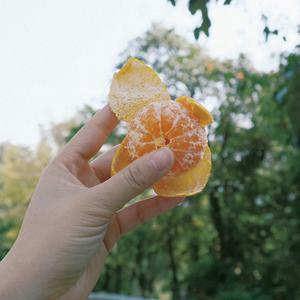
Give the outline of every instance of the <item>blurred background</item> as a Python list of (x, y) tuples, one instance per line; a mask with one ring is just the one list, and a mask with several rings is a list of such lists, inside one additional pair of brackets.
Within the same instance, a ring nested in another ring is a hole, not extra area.
[[(298, 0), (245, 0), (169, 0), (144, 0), (78, 1), (0, 0), (0, 260), (7, 253), (16, 237), (25, 211), (42, 169), (55, 154), (99, 108), (105, 104), (112, 75), (130, 55), (138, 57), (153, 67), (166, 83), (173, 98), (180, 95), (189, 95), (202, 102), (212, 111), (215, 121), (209, 128), (209, 140), (213, 155), (213, 171), (208, 185), (201, 194), (188, 198), (180, 207), (140, 227), (121, 240), (110, 256), (94, 291), (160, 299), (269, 300), (300, 299), (300, 50), (300, 4)], [(119, 128), (109, 138), (106, 147), (122, 141), (124, 131)]]

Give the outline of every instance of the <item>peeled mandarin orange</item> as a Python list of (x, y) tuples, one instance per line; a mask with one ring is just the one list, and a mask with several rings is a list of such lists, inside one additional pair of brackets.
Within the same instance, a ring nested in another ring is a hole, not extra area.
[(131, 121), (137, 112), (146, 105), (155, 101), (165, 101), (170, 99), (167, 89), (157, 74), (148, 66), (143, 62), (134, 58), (129, 58), (125, 65), (118, 72), (114, 74), (108, 97), (108, 101), (111, 108), (118, 118), (120, 120), (127, 121), (127, 122)]
[(162, 101), (152, 103), (143, 108), (136, 116), (130, 124), (128, 134), (127, 148), (130, 158), (134, 160), (161, 147), (167, 146), (173, 151), (175, 158), (173, 166), (170, 172), (167, 176), (175, 176), (183, 173), (194, 167), (200, 160), (203, 156), (204, 150), (207, 145), (207, 139), (205, 129), (194, 119), (189, 116), (189, 112), (181, 105), (173, 101)]
[(112, 161), (111, 172), (114, 175), (136, 159), (161, 147), (168, 147), (173, 151), (175, 159), (172, 168), (169, 173), (159, 180), (153, 187), (157, 194), (168, 197), (193, 195), (203, 190), (208, 180), (211, 169), (211, 154), (207, 142), (207, 135), (204, 127), (213, 121), (211, 114), (200, 104), (192, 98), (186, 96), (178, 97), (175, 102), (171, 100), (166, 88), (154, 71), (139, 60), (130, 58), (120, 71), (114, 75), (109, 96), (109, 103), (111, 108), (120, 120), (129, 121), (129, 128), (128, 133), (116, 152)]
[(167, 146), (173, 151), (175, 159), (173, 166), (170, 172), (166, 175), (153, 186), (156, 193), (165, 196), (183, 196), (192, 195), (201, 191), (205, 186), (209, 178), (211, 167), (211, 156), (209, 148), (207, 144), (207, 138), (205, 130), (201, 125), (197, 116), (192, 115), (193, 110), (184, 106), (176, 101), (163, 101), (153, 103), (148, 105), (141, 110), (130, 123), (128, 133), (116, 153), (112, 163), (112, 174), (116, 173), (127, 166), (131, 162), (140, 157), (161, 147)]

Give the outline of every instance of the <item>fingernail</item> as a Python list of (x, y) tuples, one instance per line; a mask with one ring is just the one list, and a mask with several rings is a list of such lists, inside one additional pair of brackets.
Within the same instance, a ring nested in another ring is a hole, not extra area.
[(157, 171), (161, 172), (169, 168), (174, 158), (173, 152), (167, 147), (164, 147), (160, 149), (151, 154), (149, 158), (153, 165)]

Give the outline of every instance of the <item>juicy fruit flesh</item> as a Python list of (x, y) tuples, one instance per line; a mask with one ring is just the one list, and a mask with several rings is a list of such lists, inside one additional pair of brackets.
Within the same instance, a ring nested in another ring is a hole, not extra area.
[(203, 157), (204, 151), (207, 145), (207, 136), (205, 130), (196, 119), (190, 116), (188, 111), (181, 105), (173, 101), (162, 101), (155, 102), (145, 107), (138, 113), (130, 124), (127, 139), (127, 150), (131, 159), (133, 160), (138, 158), (161, 147), (167, 146), (174, 152), (175, 160), (172, 169), (166, 176), (177, 176), (195, 167)]

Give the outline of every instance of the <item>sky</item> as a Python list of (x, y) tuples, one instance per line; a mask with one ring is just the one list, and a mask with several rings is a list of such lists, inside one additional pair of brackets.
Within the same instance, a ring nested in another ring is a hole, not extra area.
[[(114, 0), (108, 1), (90, 0), (86, 1), (80, 0), (0, 0), (0, 143), (7, 142), (33, 147), (37, 144), (40, 138), (40, 126), (47, 128), (53, 123), (61, 122), (71, 117), (87, 103), (98, 109), (107, 95), (110, 82), (118, 56), (127, 46), (129, 41), (143, 34), (154, 23), (159, 23), (168, 28), (172, 28), (193, 42), (192, 30), (201, 20), (200, 15), (191, 16), (187, 9), (186, 0), (178, 0), (178, 4), (175, 8), (165, 0)], [(292, 51), (298, 41), (297, 28), (300, 18), (300, 0), (235, 0), (231, 6), (223, 6), (221, 1), (211, 1), (209, 12), (212, 22), (210, 37), (201, 36), (198, 42), (210, 56), (221, 59), (237, 58), (240, 53), (246, 53), (255, 68), (262, 71), (277, 70), (279, 53)], [(287, 35), (287, 42), (283, 42), (282, 38), (271, 37), (269, 42), (265, 44), (262, 32), (264, 25), (260, 17), (263, 12), (269, 17), (270, 28), (279, 28), (282, 35)]]

